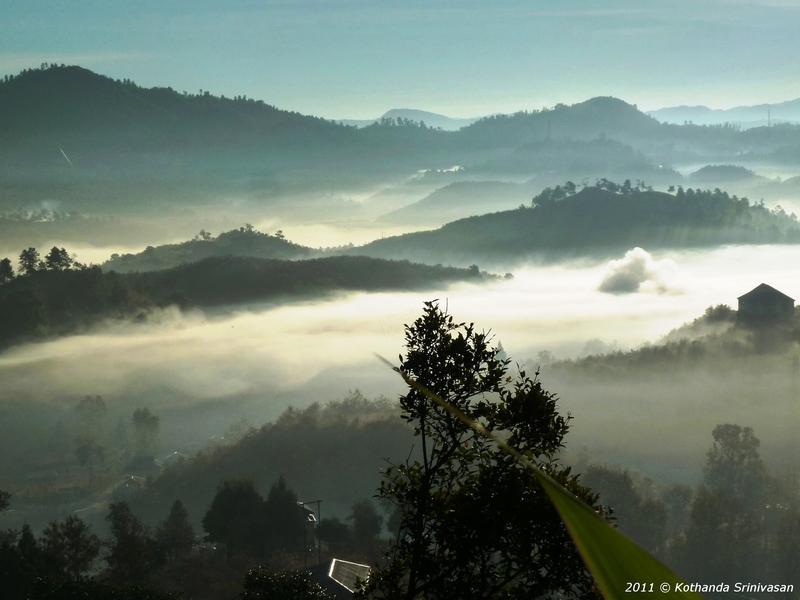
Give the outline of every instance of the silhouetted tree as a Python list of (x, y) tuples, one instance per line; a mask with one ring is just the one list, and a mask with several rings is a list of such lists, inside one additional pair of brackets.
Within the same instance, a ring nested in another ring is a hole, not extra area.
[(202, 523), (210, 541), (225, 543), (230, 554), (244, 554), (257, 557), (263, 555), (265, 543), (263, 537), (264, 501), (251, 482), (238, 480), (240, 481), (225, 481), (220, 485), (208, 511), (203, 518)]
[(29, 525), (25, 523), (20, 531), (20, 535), (17, 544), (17, 548), (21, 556), (27, 561), (33, 564), (38, 562), (38, 556), (41, 551)]
[(65, 248), (60, 248), (53, 246), (45, 258), (44, 262), (46, 269), (54, 271), (62, 271), (70, 269), (74, 262)]
[(0, 490), (0, 511), (4, 511), (8, 508), (11, 496), (11, 494), (5, 491)]
[(160, 423), (159, 417), (151, 412), (149, 408), (140, 408), (135, 410), (132, 415), (132, 422), (134, 430), (136, 445), (136, 451), (138, 456), (151, 455), (154, 450), (154, 446), (157, 439)]
[(704, 483), (711, 489), (722, 491), (741, 500), (751, 507), (759, 504), (763, 496), (768, 478), (765, 465), (758, 452), (760, 442), (750, 427), (743, 427), (732, 424), (723, 424), (715, 427), (712, 433), (713, 444), (707, 455), (707, 460), (704, 470)]
[(88, 473), (90, 482), (94, 480), (94, 468), (98, 463), (102, 463), (105, 459), (105, 448), (96, 443), (93, 437), (81, 436), (76, 439), (75, 455), (78, 462), (81, 466), (86, 468)]
[(739, 577), (758, 575), (755, 568), (764, 557), (765, 496), (768, 479), (765, 466), (758, 452), (759, 440), (755, 437), (751, 428), (729, 424), (717, 425), (713, 431), (713, 444), (707, 455), (703, 481), (699, 487), (692, 502), (685, 542), (677, 551), (687, 574), (708, 581), (735, 575)]
[(176, 500), (173, 504), (167, 518), (157, 530), (156, 539), (160, 551), (167, 561), (173, 561), (185, 556), (191, 552), (194, 541), (194, 532), (188, 518), (188, 513), (181, 500)]
[(107, 517), (112, 537), (109, 552), (105, 559), (107, 563), (109, 576), (114, 581), (122, 583), (141, 582), (146, 578), (154, 561), (153, 550), (153, 543), (144, 525), (132, 512), (128, 504), (124, 502), (117, 502), (110, 505)]
[(265, 537), (270, 551), (283, 551), (295, 553), (303, 547), (303, 543), (311, 541), (306, 531), (308, 524), (305, 517), (306, 513), (298, 504), (297, 494), (289, 488), (284, 477), (280, 477), (271, 487), (265, 503), (264, 514)]
[(37, 271), (41, 266), (39, 254), (36, 248), (31, 247), (20, 252), (19, 261), (19, 272), (25, 275), (29, 275)]
[[(373, 569), (362, 597), (393, 598), (527, 599), (533, 597), (592, 597), (594, 585), (555, 508), (526, 468), (500, 450), (494, 442), (478, 434), (413, 386), (400, 400), (403, 419), (413, 426), (421, 456), (387, 470), (378, 495), (402, 509), (400, 532), (384, 563)], [(401, 359), (401, 372), (507, 440), (509, 444), (593, 506), (597, 498), (578, 483), (577, 477), (556, 461), (570, 418), (559, 415), (555, 396), (544, 389), (538, 378), (530, 379), (522, 372), (513, 384), (508, 374), (508, 360), (499, 360), (487, 334), (477, 332), (473, 325), (457, 323), (434, 302), (426, 302), (422, 316), (406, 328), (406, 353)]]
[[(36, 576), (44, 576), (53, 574), (58, 575), (57, 569), (62, 558), (56, 556), (56, 565), (47, 560), (39, 543), (34, 536), (29, 524), (24, 524), (20, 532), (16, 547), (18, 557), (19, 573), (20, 578), (27, 581), (33, 580)], [(55, 573), (52, 573), (54, 566), (56, 569)]]
[(688, 524), (689, 507), (691, 506), (693, 497), (693, 490), (690, 486), (681, 484), (674, 484), (666, 487), (659, 495), (667, 511), (667, 525), (666, 534), (667, 538), (673, 538), (680, 533), (684, 531)]
[(599, 494), (600, 501), (611, 508), (620, 528), (635, 541), (652, 552), (659, 550), (665, 539), (665, 532), (667, 517), (666, 507), (661, 501), (644, 496), (636, 489), (632, 478), (627, 471), (592, 464), (584, 473), (583, 482)]
[(74, 515), (71, 515), (61, 522), (52, 522), (44, 531), (42, 535), (42, 547), (48, 568), (73, 581), (77, 580), (90, 569), (100, 550), (101, 545), (98, 537), (92, 533), (86, 523)]
[[(0, 531), (0, 594), (3, 598), (22, 599), (29, 598), (35, 577), (41, 577), (45, 574), (38, 556), (38, 549), (30, 529), (26, 524), (19, 536), (14, 530)], [(20, 550), (21, 543), (26, 550), (24, 557)], [(33, 551), (26, 551), (30, 542), (33, 546)]]
[(14, 271), (12, 263), (9, 258), (3, 258), (0, 262), (0, 284), (6, 283), (10, 281), (14, 278)]
[(366, 556), (371, 557), (376, 551), (378, 544), (378, 539), (382, 529), (383, 521), (383, 516), (378, 513), (373, 503), (368, 500), (363, 500), (353, 504), (349, 518), (352, 522), (353, 542), (356, 551)]

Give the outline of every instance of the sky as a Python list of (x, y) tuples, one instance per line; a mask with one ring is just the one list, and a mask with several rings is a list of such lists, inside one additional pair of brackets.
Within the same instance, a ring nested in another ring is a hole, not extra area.
[(703, 104), (719, 108), (800, 98), (800, 35), (800, 0), (403, 0), (0, 0), (0, 75), (45, 62), (77, 64), (116, 78), (130, 78), (144, 86), (169, 86), (182, 91), (206, 90), (230, 96), (244, 94), (283, 108), (331, 118), (373, 118), (392, 108), (417, 108), (466, 117), (577, 102), (598, 95), (616, 95), (647, 110), (678, 104)]

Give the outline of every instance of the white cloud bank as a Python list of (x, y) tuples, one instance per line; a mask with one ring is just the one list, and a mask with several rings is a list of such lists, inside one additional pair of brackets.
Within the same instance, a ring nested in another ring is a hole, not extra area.
[(675, 276), (677, 269), (676, 264), (671, 260), (657, 260), (649, 253), (638, 246), (625, 253), (623, 258), (615, 260), (609, 262), (604, 276), (598, 287), (599, 291), (612, 294), (628, 294), (640, 292), (663, 294), (677, 292), (678, 290), (674, 283)]

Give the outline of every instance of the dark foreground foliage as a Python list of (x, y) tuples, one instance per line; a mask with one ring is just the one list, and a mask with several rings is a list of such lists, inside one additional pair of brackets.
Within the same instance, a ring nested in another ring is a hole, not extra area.
[[(400, 400), (403, 418), (412, 426), (422, 455), (388, 469), (378, 496), (394, 505), (401, 516), (396, 538), (383, 564), (374, 570), (361, 598), (504, 599), (557, 596), (572, 598), (596, 597), (593, 583), (553, 504), (525, 467), (434, 402), (414, 386)], [(426, 303), (423, 315), (406, 328), (406, 355), (401, 357), (400, 372), (500, 436), (585, 501), (593, 505), (597, 498), (557, 459), (570, 420), (557, 411), (557, 398), (544, 389), (538, 377), (531, 379), (522, 372), (514, 379), (508, 372), (508, 363), (490, 343), (490, 337), (470, 324), (457, 323), (435, 303)]]
[(277, 572), (266, 570), (261, 567), (248, 572), (245, 578), (243, 592), (240, 596), (241, 600), (287, 600), (291, 599), (306, 600), (334, 600), (334, 596), (313, 581), (308, 573), (296, 571), (283, 571)]

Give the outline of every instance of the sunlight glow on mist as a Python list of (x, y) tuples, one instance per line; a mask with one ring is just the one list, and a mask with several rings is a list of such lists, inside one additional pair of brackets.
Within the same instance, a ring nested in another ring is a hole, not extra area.
[[(800, 291), (790, 268), (800, 260), (800, 247), (781, 246), (739, 247), (653, 255), (656, 260), (670, 259), (675, 265), (674, 281), (684, 292), (676, 294), (638, 293), (611, 296), (596, 290), (608, 266), (533, 266), (517, 271), (514, 278), (484, 286), (461, 284), (446, 289), (400, 293), (358, 293), (312, 302), (301, 302), (277, 307), (249, 306), (216, 315), (163, 310), (147, 324), (110, 324), (80, 335), (12, 348), (0, 357), (0, 375), (5, 383), (2, 395), (31, 393), (31, 373), (37, 373), (37, 392), (53, 398), (71, 394), (161, 391), (204, 398), (295, 388), (332, 369), (355, 369), (379, 378), (390, 378), (372, 358), (375, 351), (393, 359), (402, 351), (403, 325), (419, 315), (423, 301), (438, 298), (458, 320), (475, 322), (479, 328), (491, 329), (510, 355), (519, 362), (531, 359), (543, 349), (562, 357), (581, 355), (589, 342), (627, 348), (658, 339), (672, 329), (700, 315), (707, 306), (722, 303), (735, 305), (736, 297), (765, 281), (794, 296)], [(330, 390), (331, 397), (360, 385), (356, 378)]]

